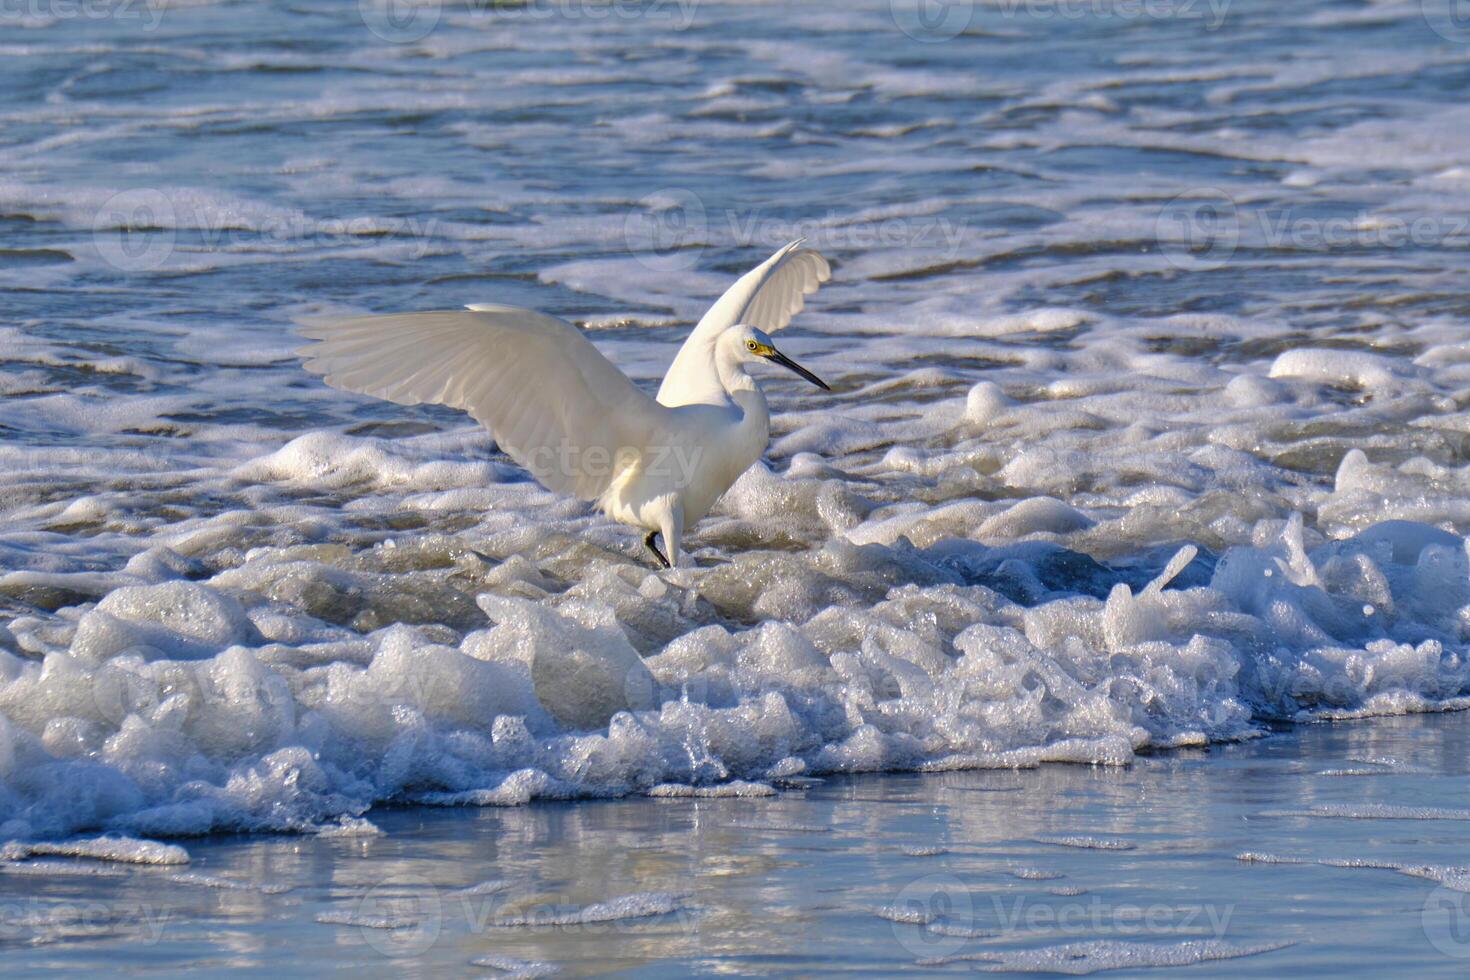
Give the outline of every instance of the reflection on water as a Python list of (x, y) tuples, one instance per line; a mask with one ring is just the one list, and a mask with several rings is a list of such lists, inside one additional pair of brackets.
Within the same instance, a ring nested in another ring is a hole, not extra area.
[(481, 809), (398, 809), (373, 812), (379, 835), (192, 840), (190, 869), (126, 869), (113, 876), (0, 873), (7, 969), (73, 969), (196, 963), (295, 975), (336, 967), (370, 975), (426, 976), (461, 971), (476, 959), (556, 965), (565, 975), (865, 971), (932, 972), (985, 966), (987, 957), (1063, 956), (1130, 966), (1200, 961), (1196, 974), (1269, 977), (1297, 971), (1352, 971), (1359, 950), (1371, 951), (1373, 968), (1445, 974), (1470, 956), (1470, 944), (1454, 940), (1462, 911), (1451, 870), (1470, 844), (1470, 821), (1395, 820), (1268, 816), (1272, 810), (1388, 803), (1428, 807), (1462, 806), (1470, 767), (1470, 718), (1455, 714), (1300, 727), (1244, 744), (1142, 757), (1130, 767), (1045, 766), (1039, 769), (833, 778), (762, 799), (646, 799)]

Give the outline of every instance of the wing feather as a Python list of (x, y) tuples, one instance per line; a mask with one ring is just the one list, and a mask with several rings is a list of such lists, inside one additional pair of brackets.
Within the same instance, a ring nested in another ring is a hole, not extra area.
[(728, 328), (738, 323), (746, 323), (770, 332), (784, 328), (805, 305), (805, 299), (831, 278), (830, 265), (820, 252), (806, 247), (804, 238), (788, 244), (736, 281), (708, 311), (685, 341), (666, 375), (658, 397), (665, 404), (681, 404), (698, 387), (684, 392), (690, 381), (708, 373), (709, 352), (715, 339)]
[(500, 447), (549, 489), (592, 501), (603, 495), (629, 461), (670, 436), (671, 414), (635, 385), (573, 325), (555, 317), (513, 307), (483, 305), (460, 311), (343, 317), (319, 317), (300, 321), (302, 335), (313, 342), (300, 350), (307, 370), (322, 376), (329, 385), (407, 405), (432, 403), (464, 410), (491, 431)]

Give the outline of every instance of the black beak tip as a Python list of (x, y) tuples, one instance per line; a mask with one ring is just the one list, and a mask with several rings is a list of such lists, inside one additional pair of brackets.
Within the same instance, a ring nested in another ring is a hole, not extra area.
[(770, 359), (785, 367), (824, 390), (831, 391), (830, 386), (812, 372), (797, 363), (779, 351), (769, 355)]

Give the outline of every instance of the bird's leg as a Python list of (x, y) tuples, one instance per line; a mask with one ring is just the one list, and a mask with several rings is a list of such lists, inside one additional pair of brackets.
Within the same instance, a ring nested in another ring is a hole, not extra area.
[(675, 502), (660, 520), (660, 530), (667, 556), (666, 561), (669, 568), (678, 568), (681, 562), (680, 548), (684, 522), (683, 503)]
[(671, 566), (669, 561), (659, 549), (655, 543), (655, 538), (658, 532), (656, 531), (649, 531), (644, 540), (646, 545), (653, 553), (663, 568), (670, 568)]

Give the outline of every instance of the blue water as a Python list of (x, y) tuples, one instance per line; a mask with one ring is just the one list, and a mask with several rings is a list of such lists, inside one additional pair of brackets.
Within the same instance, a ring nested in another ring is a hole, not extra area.
[[(451, 972), (497, 952), (573, 971), (966, 970), (985, 963), (939, 957), (1048, 946), (1073, 967), (1166, 965), (1213, 949), (1195, 974), (1456, 967), (1464, 789), (1462, 716), (1470, 690), (1470, 425), (1470, 265), (1470, 29), (1443, 3), (1100, 2), (599, 3), (80, 5), (44, 0), (0, 14), (0, 841), (105, 833), (185, 838), (196, 868), (250, 887), (168, 883), (151, 869), (96, 879), (3, 868), (0, 886), (46, 901), (1, 920), (6, 959), (33, 968), (218, 965), (296, 973), (324, 958), (378, 974), (402, 967), (364, 936), (411, 942), (415, 930), (317, 923), (400, 871), (439, 891), (506, 876), (505, 911), (673, 895), (676, 908), (607, 935), (504, 936), (453, 924), (408, 969)], [(633, 534), (543, 493), (460, 413), (347, 396), (301, 370), (290, 320), (299, 315), (518, 304), (577, 321), (624, 371), (652, 390), (691, 324), (737, 275), (799, 235), (832, 260), (833, 277), (778, 339), (834, 387), (830, 396), (773, 376), (771, 451), (689, 538), (695, 569), (654, 575)], [(1066, 948), (1084, 941), (1177, 942), (1104, 928), (946, 937), (942, 928), (991, 930), (994, 896), (1085, 903), (1098, 894), (1113, 908), (1162, 902), (1235, 909), (1230, 927), (1185, 935), (1224, 947)], [(115, 887), (178, 909), (180, 928), (141, 950)], [(946, 915), (916, 926), (874, 915), (929, 870), (954, 877), (921, 897)], [(628, 673), (598, 694), (556, 687), (574, 654)], [(1248, 849), (1293, 859), (1396, 861), (1400, 870), (1236, 861)], [(99, 929), (71, 929), (51, 899), (106, 904)], [(734, 785), (768, 796), (669, 802), (653, 794)], [(1126, 851), (1028, 843), (1046, 834), (1121, 839)], [(1344, 815), (1312, 808), (1362, 804), (1447, 810)], [(364, 815), (383, 836), (313, 837)], [(423, 809), (413, 803), (527, 803), (523, 809)], [(1018, 861), (1067, 878), (1007, 878)], [(948, 915), (970, 895), (974, 922)]]
[[(953, 975), (993, 969), (1026, 952), (1064, 946), (1065, 972), (1091, 972), (1106, 964), (1075, 944), (1116, 943), (1132, 955), (1109, 976), (1146, 976), (1167, 948), (1214, 942), (1236, 958), (1198, 961), (1182, 973), (1200, 977), (1303, 974), (1459, 976), (1469, 955), (1465, 893), (1383, 865), (1443, 873), (1463, 861), (1470, 820), (1312, 818), (1282, 814), (1325, 805), (1464, 806), (1467, 718), (1454, 714), (1302, 728), (1241, 745), (1145, 758), (1126, 770), (1071, 766), (1032, 770), (838, 778), (773, 800), (636, 800), (481, 809), (386, 809), (374, 815), (384, 836), (345, 839), (228, 837), (186, 842), (193, 859), (180, 883), (177, 868), (133, 869), (111, 878), (0, 875), (7, 975), (89, 970), (226, 969), (294, 976), (341, 969), (375, 977), (462, 974), (482, 956), (506, 957), (574, 976), (753, 974)], [(549, 922), (628, 895), (640, 897), (648, 914), (591, 922)], [(336, 914), (393, 921), (390, 927), (317, 921)], [(1251, 853), (1299, 863), (1240, 860)]]

